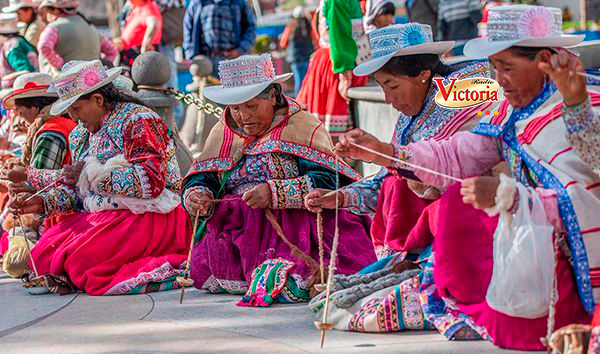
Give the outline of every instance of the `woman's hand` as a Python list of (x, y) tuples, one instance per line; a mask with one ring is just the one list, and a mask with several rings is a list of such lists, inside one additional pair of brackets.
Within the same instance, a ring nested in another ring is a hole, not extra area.
[(210, 194), (203, 192), (196, 191), (191, 193), (185, 198), (187, 212), (188, 211), (194, 218), (197, 214), (202, 217), (207, 216), (213, 203), (213, 199)]
[(258, 185), (244, 193), (241, 199), (246, 202), (249, 207), (254, 208), (268, 208), (271, 204), (271, 189), (267, 183), (263, 183)]
[(316, 189), (306, 195), (304, 199), (304, 203), (306, 208), (310, 211), (314, 213), (320, 212), (324, 209), (334, 209), (336, 206), (336, 193), (339, 194), (338, 199), (338, 206), (342, 206), (344, 201), (344, 195), (340, 192), (331, 193), (331, 190), (321, 189)]
[(344, 100), (348, 101), (350, 100), (348, 96), (348, 90), (350, 89), (352, 82), (352, 73), (351, 71), (347, 71), (345, 72), (337, 75), (339, 75), (338, 91), (340, 95)]
[(18, 195), (22, 193), (27, 193), (31, 194), (35, 193), (35, 190), (25, 183), (16, 183), (10, 182), (8, 185), (8, 189), (10, 196), (14, 196)]
[(31, 193), (21, 193), (11, 200), (8, 206), (10, 210), (15, 212), (21, 215), (34, 213), (38, 214), (42, 214), (45, 212), (44, 203), (42, 197), (36, 196), (28, 200), (27, 199), (31, 197)]
[(65, 165), (63, 168), (62, 177), (64, 182), (69, 185), (73, 186), (77, 184), (80, 175), (86, 163), (82, 161), (79, 161), (72, 165)]
[(468, 178), (462, 181), (460, 192), (463, 198), (463, 203), (470, 204), (477, 209), (481, 209), (481, 210), (493, 207), (496, 203), (495, 199), (498, 186), (500, 182), (500, 177), (475, 177), (471, 178)]
[(360, 129), (355, 129), (346, 133), (339, 138), (339, 142), (336, 144), (335, 149), (336, 154), (340, 156), (375, 163), (382, 166), (387, 166), (391, 165), (391, 160), (384, 158), (355, 146), (353, 144), (361, 145), (389, 156), (392, 156), (394, 152), (393, 145), (382, 142), (372, 135)]
[(562, 50), (557, 54), (552, 55), (550, 63), (541, 62), (537, 65), (541, 71), (548, 75), (562, 95), (565, 105), (572, 106), (582, 104), (586, 100), (588, 96), (585, 77), (576, 73), (584, 73), (584, 65), (576, 56), (571, 54), (565, 50)]
[(27, 181), (28, 176), (27, 175), (27, 167), (20, 165), (14, 165), (8, 172), (7, 174), (7, 178), (10, 182), (15, 183), (21, 183)]

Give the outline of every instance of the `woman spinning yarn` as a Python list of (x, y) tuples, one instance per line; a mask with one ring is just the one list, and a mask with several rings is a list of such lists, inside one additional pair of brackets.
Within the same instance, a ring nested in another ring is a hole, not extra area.
[[(336, 165), (343, 185), (361, 177), (346, 164), (336, 159), (332, 151), (333, 146), (325, 126), (299, 103), (283, 95), (279, 83), (289, 78), (290, 74), (276, 76), (271, 57), (266, 54), (259, 56), (244, 56), (234, 60), (219, 62), (219, 73), (223, 86), (206, 88), (204, 95), (213, 101), (227, 106), (219, 122), (210, 133), (204, 150), (183, 182), (183, 203), (189, 214), (210, 217), (206, 225), (206, 236), (193, 252), (191, 276), (196, 287), (211, 292), (247, 293), (239, 304), (243, 306), (268, 306), (274, 302), (308, 301), (308, 286), (313, 270), (308, 263), (295, 255), (267, 219), (271, 212), (287, 238), (302, 253), (313, 259), (319, 259), (316, 224), (314, 215), (303, 208), (303, 197), (315, 188), (336, 189)], [(368, 235), (369, 219), (342, 211), (339, 222), (340, 238), (338, 273), (351, 274), (374, 261), (375, 257)], [(333, 212), (329, 211), (323, 214), (324, 245), (325, 255), (329, 254), (335, 227)]]

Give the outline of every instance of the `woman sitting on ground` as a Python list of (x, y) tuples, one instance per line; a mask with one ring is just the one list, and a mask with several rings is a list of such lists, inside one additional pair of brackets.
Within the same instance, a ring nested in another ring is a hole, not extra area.
[(121, 68), (105, 70), (99, 59), (95, 61), (68, 63), (53, 83), (59, 95), (59, 100), (53, 104), (50, 113), (58, 115), (65, 111), (80, 122), (70, 135), (70, 151), (72, 158), (77, 164), (64, 177), (61, 170), (32, 170), (28, 177), (34, 188), (41, 189), (59, 181), (51, 189), (29, 200), (27, 194), (19, 195), (12, 207), (20, 213), (52, 214), (76, 211), (45, 232), (32, 252), (31, 266), (35, 265), (39, 275), (44, 277), (50, 290), (63, 293), (79, 289), (91, 295), (135, 294), (179, 287), (175, 277), (182, 272), (191, 235), (185, 211), (181, 208), (177, 194), (172, 191), (179, 188), (180, 174), (175, 155), (175, 145), (166, 126), (158, 115), (135, 99), (117, 90), (112, 83), (118, 76)]
[[(203, 151), (182, 184), (184, 205), (191, 216), (210, 217), (206, 225), (206, 236), (193, 250), (191, 274), (195, 287), (213, 292), (247, 293), (239, 303), (243, 306), (268, 306), (274, 302), (308, 301), (309, 297), (309, 284), (318, 277), (319, 243), (315, 216), (303, 208), (303, 197), (315, 188), (336, 189), (336, 165), (342, 185), (361, 177), (341, 160), (336, 161), (331, 140), (324, 125), (299, 103), (283, 95), (279, 82), (289, 78), (290, 74), (277, 76), (269, 54), (258, 56), (244, 56), (234, 60), (219, 62), (219, 75), (224, 86), (207, 88), (203, 94), (210, 100), (227, 106), (220, 121), (212, 130)], [(337, 272), (344, 274), (354, 273), (375, 260), (368, 234), (369, 219), (341, 211), (339, 221), (340, 241)], [(334, 211), (326, 211), (323, 216), (323, 242), (326, 264), (328, 262), (335, 226)], [(279, 235), (268, 219), (271, 215), (282, 228), (283, 236)]]

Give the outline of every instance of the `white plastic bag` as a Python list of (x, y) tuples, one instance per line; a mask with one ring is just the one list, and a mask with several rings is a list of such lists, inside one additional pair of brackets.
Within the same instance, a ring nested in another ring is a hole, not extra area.
[(502, 211), (494, 237), (494, 251), (493, 276), (486, 295), (487, 302), (490, 307), (500, 312), (511, 316), (531, 319), (542, 317), (548, 314), (554, 277), (554, 266), (553, 227), (547, 220), (541, 199), (535, 191), (530, 195), (524, 185), (516, 184), (518, 194), (519, 192), (519, 206), (514, 217), (508, 211)]

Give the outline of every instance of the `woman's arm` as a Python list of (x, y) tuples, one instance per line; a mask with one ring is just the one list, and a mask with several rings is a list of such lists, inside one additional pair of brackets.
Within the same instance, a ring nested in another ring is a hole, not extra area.
[(57, 30), (51, 27), (46, 27), (40, 35), (40, 39), (38, 43), (38, 53), (46, 58), (47, 62), (56, 69), (60, 71), (64, 63), (64, 59), (55, 51), (55, 47), (59, 39), (59, 35)]
[(153, 47), (153, 41), (157, 33), (158, 29), (158, 22), (156, 18), (152, 17), (146, 17), (146, 29), (142, 43), (141, 52), (151, 51)]

